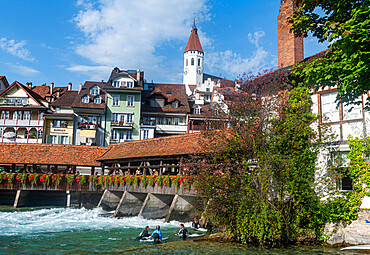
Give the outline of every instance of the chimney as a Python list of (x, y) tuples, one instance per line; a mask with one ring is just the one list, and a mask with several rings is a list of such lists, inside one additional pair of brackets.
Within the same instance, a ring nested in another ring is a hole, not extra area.
[(59, 89), (56, 93), (56, 98), (59, 98), (60, 97), (60, 93)]
[(79, 86), (78, 92), (79, 94), (82, 89), (82, 83), (80, 83)]
[(52, 96), (53, 92), (54, 84), (55, 83), (51, 82), (50, 87), (50, 93)]
[(141, 70), (137, 69), (137, 80), (139, 83), (140, 79), (140, 71)]
[(31, 82), (27, 82), (26, 84), (27, 88), (32, 89), (32, 83)]
[(303, 46), (303, 37), (296, 37), (293, 32), (290, 32), (291, 25), (288, 21), (288, 18), (292, 15), (294, 11), (297, 7), (294, 2), (294, 0), (281, 0), (281, 3), (278, 18), (278, 68), (281, 68), (293, 65), (299, 62), (303, 61), (304, 57)]
[(70, 81), (68, 84), (68, 91), (72, 90), (72, 83)]

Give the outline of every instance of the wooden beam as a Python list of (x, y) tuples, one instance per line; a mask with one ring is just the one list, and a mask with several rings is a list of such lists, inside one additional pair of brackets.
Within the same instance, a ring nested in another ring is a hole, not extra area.
[(173, 199), (167, 215), (164, 222), (167, 223), (169, 220), (172, 212), (177, 201), (178, 197), (178, 195), (176, 194)]
[(124, 192), (119, 202), (113, 215), (112, 218), (116, 217), (119, 211), (119, 207), (120, 208), (123, 201), (127, 193), (127, 191), (124, 191)]
[(151, 193), (148, 193), (140, 210), (138, 216), (141, 216), (143, 211), (145, 208), (147, 203), (148, 203)]

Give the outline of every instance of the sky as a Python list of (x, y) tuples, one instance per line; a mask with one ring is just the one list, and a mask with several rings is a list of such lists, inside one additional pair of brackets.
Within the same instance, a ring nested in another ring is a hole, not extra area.
[[(55, 0), (51, 1), (31, 0), (0, 0), (2, 7), (2, 14), (0, 20), (0, 76), (5, 75), (10, 84), (16, 80), (22, 83), (31, 82), (35, 85), (54, 82), (55, 86), (65, 86), (71, 81), (75, 90), (79, 84), (88, 80), (98, 81), (107, 80), (112, 69), (116, 66), (125, 70), (143, 70), (147, 81), (166, 83), (182, 83), (183, 65), (183, 53), (191, 31), (194, 15), (204, 53), (204, 72), (233, 80), (244, 73), (255, 73), (277, 68), (277, 18), (281, 0), (105, 0)], [(304, 40), (305, 58), (327, 48), (327, 43), (318, 43), (316, 38), (309, 37)]]

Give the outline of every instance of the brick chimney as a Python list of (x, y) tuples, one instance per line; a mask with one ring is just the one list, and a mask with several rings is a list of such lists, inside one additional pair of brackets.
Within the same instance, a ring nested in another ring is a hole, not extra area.
[(81, 82), (79, 85), (78, 93), (80, 93), (82, 89), (83, 86)]
[(288, 18), (292, 15), (294, 11), (297, 7), (293, 0), (281, 0), (281, 4), (278, 17), (278, 68), (281, 68), (293, 65), (301, 61), (303, 61), (304, 57), (303, 46), (303, 37), (298, 37), (294, 36), (294, 33), (290, 32), (291, 25), (288, 21)]
[(68, 91), (72, 90), (72, 83), (70, 81), (68, 84)]
[(139, 82), (141, 78), (140, 77), (140, 71), (141, 70), (137, 69), (137, 81)]

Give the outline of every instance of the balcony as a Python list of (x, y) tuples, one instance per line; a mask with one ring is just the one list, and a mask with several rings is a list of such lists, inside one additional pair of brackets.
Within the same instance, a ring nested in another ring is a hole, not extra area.
[(16, 138), (18, 139), (12, 138), (0, 138), (0, 142), (2, 141), (4, 143), (29, 143), (36, 144), (36, 143), (40, 144), (42, 143), (42, 139), (39, 139), (29, 138), (27, 142), (27, 138)]
[(87, 123), (79, 122), (78, 125), (78, 127), (76, 128), (81, 129), (90, 129), (95, 130), (101, 126), (98, 124), (91, 123)]
[(30, 127), (43, 127), (44, 121), (42, 120), (16, 120), (4, 119), (0, 119), (0, 126), (7, 126)]
[(156, 132), (171, 133), (177, 133), (181, 134), (183, 133), (187, 133), (188, 126), (186, 125), (157, 125), (156, 128)]
[(111, 124), (112, 127), (131, 127), (133, 126), (133, 122), (129, 123), (128, 123), (124, 121), (120, 121), (118, 122), (112, 121)]

